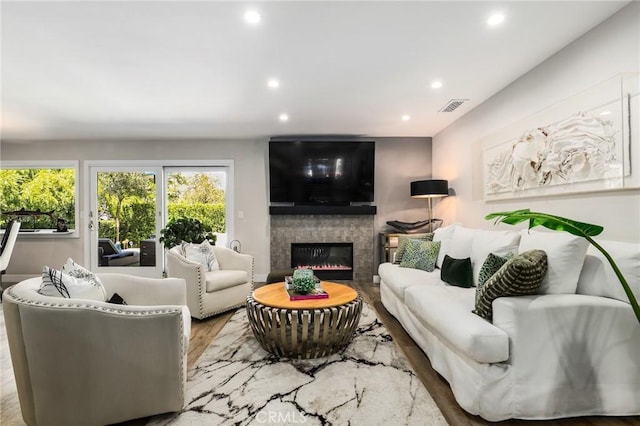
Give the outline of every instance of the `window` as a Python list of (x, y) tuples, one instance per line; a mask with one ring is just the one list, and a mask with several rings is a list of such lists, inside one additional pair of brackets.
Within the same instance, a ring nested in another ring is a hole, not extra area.
[(227, 211), (227, 197), (226, 193), (228, 168), (224, 167), (171, 167), (165, 168), (167, 209), (167, 222), (184, 217), (194, 218), (199, 220), (205, 225), (210, 227), (217, 237), (217, 244), (223, 246), (228, 244), (228, 234), (226, 221)]
[(61, 230), (73, 231), (76, 227), (76, 222), (78, 215), (77, 201), (78, 189), (78, 162), (70, 162), (26, 163), (20, 162), (3, 162), (0, 172), (0, 228), (5, 228), (10, 219), (18, 218), (22, 221), (21, 232), (49, 233)]

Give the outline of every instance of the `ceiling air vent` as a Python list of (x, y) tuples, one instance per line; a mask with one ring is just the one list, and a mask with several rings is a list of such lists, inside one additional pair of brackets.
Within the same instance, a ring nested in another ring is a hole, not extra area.
[(468, 99), (451, 99), (445, 106), (441, 108), (438, 112), (452, 112), (458, 108), (459, 106), (468, 101), (470, 100)]

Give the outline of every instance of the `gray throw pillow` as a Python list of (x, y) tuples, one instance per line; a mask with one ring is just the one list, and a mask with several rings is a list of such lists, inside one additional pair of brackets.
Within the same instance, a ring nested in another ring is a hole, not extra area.
[(400, 264), (405, 251), (407, 243), (410, 239), (426, 241), (431, 241), (433, 238), (433, 233), (417, 233), (413, 234), (404, 234), (398, 236), (398, 245), (395, 253), (394, 264)]
[(399, 267), (405, 267), (424, 270), (431, 273), (435, 268), (435, 265), (440, 247), (440, 242), (426, 241), (411, 239), (407, 242), (405, 251)]
[(545, 252), (541, 250), (530, 250), (517, 255), (510, 259), (490, 278), (481, 286), (476, 289), (476, 300), (474, 313), (490, 321), (492, 320), (492, 302), (499, 297), (529, 295), (537, 293), (547, 270), (547, 257)]

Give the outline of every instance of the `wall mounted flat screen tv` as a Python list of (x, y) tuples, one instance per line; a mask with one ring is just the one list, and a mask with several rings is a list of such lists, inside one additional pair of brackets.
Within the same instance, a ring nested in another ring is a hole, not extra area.
[(293, 203), (299, 205), (348, 205), (352, 203), (369, 203), (374, 201), (375, 141), (333, 141), (329, 142), (309, 141), (269, 141), (269, 150), (270, 202)]

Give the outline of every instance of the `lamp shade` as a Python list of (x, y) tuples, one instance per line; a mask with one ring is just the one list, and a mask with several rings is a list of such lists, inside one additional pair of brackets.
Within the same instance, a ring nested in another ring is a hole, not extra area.
[(448, 180), (423, 180), (411, 182), (411, 197), (416, 198), (424, 198), (443, 197), (448, 196), (449, 191), (448, 184)]

